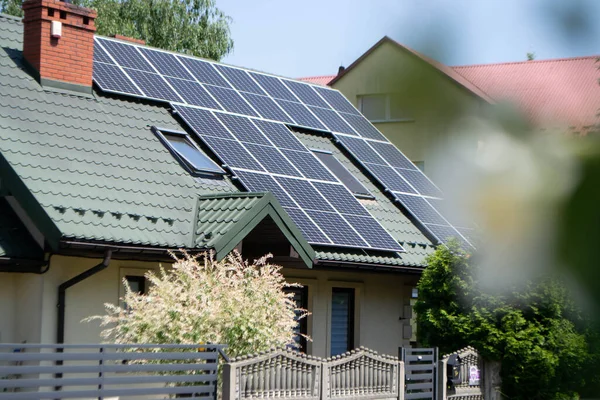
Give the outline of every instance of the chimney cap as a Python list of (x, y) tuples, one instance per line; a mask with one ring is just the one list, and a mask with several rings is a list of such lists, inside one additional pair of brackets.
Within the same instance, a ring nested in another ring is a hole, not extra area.
[(345, 71), (345, 67), (342, 65), (340, 65), (338, 69), (338, 75), (339, 75)]

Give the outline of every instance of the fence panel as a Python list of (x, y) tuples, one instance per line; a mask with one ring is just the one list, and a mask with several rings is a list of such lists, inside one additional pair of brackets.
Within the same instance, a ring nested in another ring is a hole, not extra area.
[(404, 363), (405, 373), (405, 393), (404, 395), (406, 400), (419, 399), (437, 400), (436, 393), (437, 393), (436, 382), (436, 366), (438, 354), (436, 348), (402, 348), (401, 353), (401, 358)]
[(5, 344), (0, 344), (0, 400), (21, 400), (91, 398), (100, 399), (142, 399), (163, 398), (171, 396), (184, 397), (195, 399), (216, 399), (217, 391), (217, 371), (219, 355), (225, 357), (223, 353), (224, 345), (123, 345), (95, 344), (73, 345)]
[(484, 386), (483, 377), (483, 361), (476, 350), (472, 347), (468, 347), (446, 355), (439, 361), (439, 371), (438, 376), (440, 396), (441, 399), (464, 400), (484, 400), (484, 395), (483, 390)]

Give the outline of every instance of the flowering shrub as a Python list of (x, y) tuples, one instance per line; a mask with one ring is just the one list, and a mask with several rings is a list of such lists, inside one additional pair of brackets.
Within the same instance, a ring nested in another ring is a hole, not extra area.
[(280, 271), (281, 267), (267, 263), (268, 255), (250, 264), (243, 260), (239, 254), (235, 253), (218, 262), (209, 253), (197, 258), (186, 255), (183, 259), (177, 259), (171, 270), (161, 268), (160, 273), (148, 272), (146, 277), (150, 283), (148, 293), (144, 295), (132, 291), (126, 286), (126, 293), (122, 300), (126, 306), (105, 304), (106, 315), (87, 317), (84, 321), (99, 320), (103, 328), (102, 337), (116, 343), (228, 344), (228, 356), (238, 356), (294, 344), (294, 330), (297, 312), (302, 317), (306, 316), (306, 311), (297, 309), (290, 293), (284, 293), (284, 287), (294, 286), (286, 283)]

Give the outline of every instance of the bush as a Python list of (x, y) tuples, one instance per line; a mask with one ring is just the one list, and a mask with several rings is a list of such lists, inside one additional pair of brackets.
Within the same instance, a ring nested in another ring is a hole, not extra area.
[(171, 270), (161, 268), (160, 273), (149, 272), (145, 275), (150, 283), (148, 293), (144, 295), (133, 292), (127, 287), (125, 296), (121, 299), (126, 306), (105, 304), (106, 315), (89, 317), (84, 321), (99, 320), (104, 328), (101, 335), (111, 342), (127, 344), (145, 343), (160, 344), (228, 344), (227, 354), (233, 357), (267, 350), (274, 347), (280, 348), (294, 344), (294, 329), (297, 315), (306, 316), (306, 310), (297, 310), (291, 294), (283, 292), (284, 288), (292, 285), (286, 284), (278, 266), (267, 263), (269, 255), (250, 264), (242, 260), (239, 254), (232, 254), (218, 262), (209, 254), (205, 254), (198, 259), (186, 255), (183, 259), (177, 259)]

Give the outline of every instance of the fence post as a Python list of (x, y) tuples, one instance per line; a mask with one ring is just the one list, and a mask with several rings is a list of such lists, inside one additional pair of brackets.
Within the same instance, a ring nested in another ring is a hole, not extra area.
[(326, 360), (322, 362), (321, 363), (321, 379), (320, 396), (320, 400), (325, 400), (329, 398), (328, 393), (330, 385), (329, 384), (329, 369), (327, 365), (327, 361)]
[(448, 385), (446, 372), (447, 366), (447, 359), (445, 358), (438, 361), (438, 369), (437, 373), (438, 377), (437, 384), (438, 382), (438, 400), (446, 400), (447, 396), (447, 385)]
[(237, 375), (236, 370), (237, 368), (231, 363), (225, 363), (223, 369), (223, 384), (222, 388), (223, 392), (223, 400), (232, 400), (236, 399), (236, 381)]
[(399, 361), (398, 364), (398, 399), (400, 400), (404, 400), (405, 394), (405, 366), (404, 361)]

